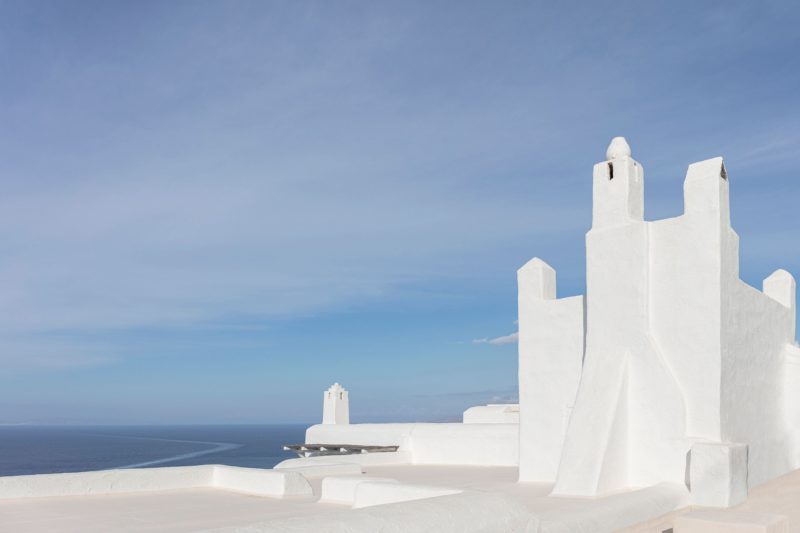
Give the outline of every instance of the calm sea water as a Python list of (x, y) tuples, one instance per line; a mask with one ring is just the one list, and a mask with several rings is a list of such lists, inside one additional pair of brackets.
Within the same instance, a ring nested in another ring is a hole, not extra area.
[(68, 472), (153, 466), (181, 466), (213, 463), (248, 467), (269, 468), (281, 461), (297, 455), (282, 450), (283, 445), (303, 442), (306, 425), (249, 425), (241, 426), (0, 426), (0, 476), (45, 473)]

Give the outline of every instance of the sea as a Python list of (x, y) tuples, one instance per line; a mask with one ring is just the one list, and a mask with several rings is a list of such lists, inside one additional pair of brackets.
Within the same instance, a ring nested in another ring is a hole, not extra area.
[(296, 457), (294, 453), (283, 451), (283, 445), (303, 443), (306, 425), (292, 424), (288, 425), (207, 425), (159, 426), (0, 426), (0, 476), (70, 472), (125, 468), (214, 464), (261, 468), (270, 468), (285, 459)]

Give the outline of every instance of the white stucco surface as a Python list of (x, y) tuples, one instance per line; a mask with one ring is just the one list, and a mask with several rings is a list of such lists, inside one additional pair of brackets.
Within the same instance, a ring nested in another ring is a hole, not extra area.
[(520, 482), (551, 482), (555, 480), (569, 420), (580, 380), (584, 349), (585, 327), (584, 323), (585, 303), (583, 296), (556, 299), (556, 273), (551, 267), (536, 257), (518, 270), (519, 353), (520, 441)]
[(379, 505), (432, 498), (456, 494), (463, 492), (458, 489), (428, 485), (401, 483), (387, 483), (380, 481), (367, 481), (356, 486), (353, 507), (355, 509)]
[(335, 476), (325, 477), (321, 483), (320, 502), (348, 505), (352, 506), (355, 502), (356, 496), (356, 488), (362, 483), (368, 482), (373, 483), (379, 483), (398, 484), (397, 479), (381, 477), (360, 475), (358, 476)]
[(482, 493), (464, 493), (447, 496), (368, 507), (361, 509), (335, 512), (330, 514), (288, 518), (236, 527), (213, 530), (217, 533), (373, 533), (379, 532), (392, 533), (509, 533), (538, 533), (538, 520), (523, 507), (500, 494)]
[(0, 500), (1, 531), (33, 533), (65, 533), (152, 532), (178, 532), (203, 531), (220, 527), (241, 526), (256, 522), (290, 516), (304, 516), (325, 511), (324, 506), (317, 507), (303, 499), (279, 499), (263, 498), (210, 488), (193, 488), (129, 493), (120, 493), (97, 495)]
[(323, 393), (323, 424), (349, 424), (349, 392), (338, 383), (334, 383), (330, 388)]
[(145, 469), (112, 470), (91, 472), (32, 475), (0, 477), (0, 499), (9, 499), (29, 497), (67, 496), (94, 494), (106, 494), (124, 492), (138, 492), (155, 490), (165, 490), (212, 486), (214, 482), (214, 464), (192, 467), (172, 467)]
[[(458, 495), (351, 510), (347, 505), (316, 503), (316, 497), (268, 498), (209, 488), (180, 489), (78, 496), (0, 499), (0, 516), (5, 530), (25, 533), (134, 531), (173, 532), (221, 529), (225, 531), (290, 531), (311, 533), (397, 531), (408, 533), (426, 531), (429, 524), (444, 527), (443, 531), (481, 531), (485, 533), (522, 531), (532, 523), (543, 533), (599, 533), (622, 530), (626, 533), (658, 533), (675, 526), (675, 519), (687, 510), (688, 494), (678, 486), (662, 486), (595, 499), (549, 497), (552, 484), (517, 483), (517, 469), (509, 467), (479, 467), (394, 465), (368, 468), (364, 476), (389, 477), (408, 484), (447, 485), (464, 492)], [(790, 532), (800, 529), (800, 469), (752, 489), (745, 502), (723, 513), (754, 513), (786, 516)], [(638, 524), (660, 516), (667, 517), (651, 523), (662, 529)], [(725, 514), (727, 521), (736, 516)]]
[[(505, 533), (509, 531), (574, 532), (590, 531), (600, 533), (634, 523), (641, 517), (657, 516), (683, 505), (686, 494), (678, 488), (657, 488), (588, 502), (580, 499), (548, 497), (551, 484), (520, 484), (516, 467), (431, 466), (421, 465), (385, 465), (365, 468), (365, 477), (394, 478), (401, 487), (387, 494), (365, 495), (374, 505), (356, 510), (341, 504), (321, 503), (317, 501), (324, 478), (310, 481), (316, 494), (279, 499), (208, 488), (153, 490), (142, 492), (28, 498), (0, 499), (0, 514), (9, 530), (35, 533), (51, 531), (53, 524), (59, 524), (59, 531), (193, 531), (220, 528), (230, 531), (299, 531), (318, 533), (341, 531), (368, 533), (379, 531), (415, 532), (434, 531)], [(411, 496), (435, 496), (421, 500), (388, 503), (384, 501)], [(442, 491), (460, 492), (442, 496)]]
[[(219, 465), (202, 465), (196, 466), (111, 470), (90, 472), (0, 477), (0, 499), (9, 499), (112, 494), (209, 487), (261, 496), (280, 497), (312, 496), (312, 489), (305, 477), (298, 472), (247, 468)], [(355, 470), (361, 470), (355, 465), (340, 465), (334, 470), (339, 473), (351, 473)]]
[[(401, 451), (409, 453), (412, 464), (450, 464), (500, 466), (516, 466), (519, 461), (519, 424), (489, 423), (462, 424), (458, 423), (408, 423), (404, 424), (376, 424), (316, 425), (309, 428), (306, 433), (306, 443), (380, 445), (398, 445)], [(382, 453), (362, 454), (368, 456), (382, 456)]]
[(463, 491), (459, 494), (415, 501), (378, 505), (360, 509), (306, 517), (294, 517), (254, 524), (246, 528), (232, 528), (225, 531), (260, 532), (365, 532), (385, 531), (409, 533), (420, 532), (487, 532), (594, 533), (610, 532), (685, 506), (689, 496), (684, 487), (665, 485), (594, 500), (549, 497), (552, 484), (517, 482), (518, 472), (514, 467), (487, 467), (395, 465), (367, 468), (366, 475), (397, 479), (402, 485), (397, 487), (438, 486)]
[(757, 513), (723, 513), (719, 511), (694, 511), (680, 516), (675, 521), (674, 533), (789, 533), (788, 521), (785, 516)]
[(474, 423), (519, 423), (519, 404), (489, 404), (487, 405), (477, 406), (471, 407), (464, 411), (463, 416), (463, 423), (467, 424)]
[(410, 435), (410, 447), (413, 464), (508, 466), (517, 466), (519, 459), (519, 424), (503, 424), (499, 423), (475, 424), (416, 424)]
[(747, 496), (747, 473), (748, 449), (746, 445), (739, 444), (697, 443), (692, 446), (690, 454), (690, 486), (692, 490), (692, 504), (707, 507), (729, 507), (743, 502)]
[(311, 426), (306, 430), (305, 442), (311, 444), (353, 444), (387, 446), (400, 446), (407, 445), (407, 439), (415, 425), (414, 423), (387, 423), (385, 424), (365, 424), (331, 425), (320, 424)]

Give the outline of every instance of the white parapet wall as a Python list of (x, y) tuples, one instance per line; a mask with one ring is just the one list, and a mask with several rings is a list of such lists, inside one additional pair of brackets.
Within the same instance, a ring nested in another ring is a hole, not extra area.
[(309, 483), (299, 472), (235, 467), (220, 465), (201, 465), (195, 466), (109, 470), (101, 471), (0, 477), (0, 499), (35, 497), (76, 496), (186, 489), (190, 488), (207, 487), (261, 496), (282, 498), (288, 496), (312, 496), (313, 492)]
[(448, 424), (420, 423), (415, 426), (410, 437), (411, 452), (414, 464), (445, 465), (503, 466), (517, 466), (519, 462), (519, 424)]
[(222, 465), (213, 465), (213, 477), (210, 487), (225, 490), (249, 494), (257, 496), (274, 497), (289, 497), (308, 496), (313, 493), (306, 477), (299, 472), (289, 471), (277, 471), (270, 469), (247, 468)]
[(520, 419), (520, 413), (519, 404), (489, 404), (485, 405), (471, 407), (464, 411), (463, 416), (463, 424), (480, 423), (519, 423)]
[(202, 465), (202, 466), (112, 470), (85, 472), (30, 475), (0, 477), (0, 499), (6, 499), (28, 497), (41, 497), (120, 493), (178, 489), (209, 486), (213, 484), (214, 465)]
[(305, 443), (310, 444), (339, 444), (362, 445), (391, 446), (402, 446), (416, 424), (412, 423), (387, 423), (385, 424), (349, 424), (345, 425), (329, 424), (321, 424), (310, 426), (306, 431)]
[[(410, 463), (418, 464), (505, 466), (517, 466), (519, 462), (519, 425), (498, 423), (484, 424), (438, 423), (412, 423), (408, 424), (380, 424), (316, 425), (307, 429), (306, 442), (310, 444), (345, 444), (399, 446), (401, 452), (410, 453)], [(382, 456), (382, 452), (364, 456)], [(341, 456), (344, 460), (353, 456)]]

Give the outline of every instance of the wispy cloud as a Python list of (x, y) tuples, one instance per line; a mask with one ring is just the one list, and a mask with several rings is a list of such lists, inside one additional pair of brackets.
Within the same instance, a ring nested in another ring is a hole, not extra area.
[[(57, 56), (41, 58), (53, 71), (70, 73), (40, 80), (34, 93), (15, 81), (2, 88), (14, 94), (14, 105), (0, 110), (0, 171), (7, 183), (0, 201), (0, 338), (80, 332), (86, 337), (147, 327), (172, 328), (209, 327), (238, 316), (256, 322), (293, 318), (391, 300), (420, 286), (427, 295), (447, 284), (493, 283), (501, 265), (516, 265), (520, 247), (534, 237), (556, 240), (554, 233), (579, 232), (583, 222), (579, 205), (553, 203), (532, 194), (534, 182), (546, 180), (547, 170), (541, 165), (531, 180), (501, 188), (487, 180), (503, 161), (526, 159), (536, 141), (551, 142), (546, 123), (525, 123), (524, 134), (506, 134), (510, 119), (519, 123), (517, 104), (503, 89), (473, 105), (482, 88), (460, 84), (463, 95), (377, 88), (390, 81), (374, 61), (377, 50), (404, 45), (407, 37), (379, 12), (362, 26), (360, 36), (321, 35), (337, 42), (336, 50), (297, 49), (262, 60), (259, 53), (242, 58), (243, 50), (273, 51), (289, 42), (274, 42), (262, 30), (212, 41), (189, 22), (164, 32), (151, 27), (162, 39), (148, 64), (134, 61), (123, 70), (103, 54), (68, 48)], [(8, 81), (34, 76), (27, 62), (8, 65)], [(31, 361), (28, 348), (9, 342), (4, 358)], [(64, 346), (64, 360), (101, 361), (105, 358), (69, 356), (76, 346)], [(56, 358), (55, 342), (43, 352), (42, 362)], [(57, 33), (47, 35), (51, 46), (59, 43)], [(109, 342), (109, 359), (121, 350)], [(96, 353), (90, 338), (84, 351)], [(29, 37), (8, 33), (8, 39)]]
[(489, 338), (475, 339), (472, 342), (475, 344), (485, 344), (500, 345), (518, 343), (519, 332), (515, 332), (508, 335), (501, 336), (493, 338)]
[(38, 335), (30, 336), (0, 336), (0, 375), (11, 373), (20, 370), (49, 371), (111, 364), (119, 360), (121, 355), (114, 346), (105, 345), (93, 340), (83, 341), (72, 339), (53, 339)]

